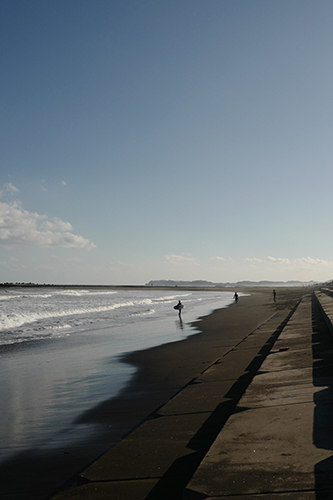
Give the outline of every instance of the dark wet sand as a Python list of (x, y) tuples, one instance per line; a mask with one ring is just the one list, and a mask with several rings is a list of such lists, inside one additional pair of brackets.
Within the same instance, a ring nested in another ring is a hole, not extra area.
[(242, 297), (240, 301), (232, 306), (214, 311), (211, 315), (199, 319), (194, 325), (198, 330), (198, 334), (178, 342), (171, 343), (145, 350), (131, 353), (124, 358), (124, 362), (138, 366), (138, 371), (129, 384), (117, 397), (105, 402), (86, 412), (77, 419), (76, 424), (79, 430), (81, 424), (98, 430), (91, 440), (82, 443), (79, 438), (77, 444), (67, 447), (65, 442), (62, 448), (54, 450), (47, 449), (43, 452), (30, 451), (0, 469), (0, 495), (2, 500), (41, 500), (47, 498), (63, 484), (75, 484), (75, 476), (132, 430), (164, 404), (194, 378), (198, 376), (263, 322), (273, 315), (277, 308), (291, 307), (300, 296), (309, 293), (309, 288), (282, 290), (277, 289), (277, 303), (273, 304), (272, 289), (243, 290), (251, 296)]

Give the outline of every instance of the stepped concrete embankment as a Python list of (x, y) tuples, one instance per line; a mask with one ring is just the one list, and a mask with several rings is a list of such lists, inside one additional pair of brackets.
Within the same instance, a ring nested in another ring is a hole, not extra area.
[(331, 359), (332, 341), (318, 307), (317, 300), (307, 295), (294, 308), (294, 302), (268, 307), (256, 318), (257, 326), (249, 321), (235, 343), (230, 342), (221, 349), (217, 327), (212, 328), (217, 358), (196, 375), (178, 392), (116, 446), (79, 475), (78, 486), (55, 494), (53, 500), (163, 500), (219, 498), (290, 500), (329, 499), (333, 493), (333, 435), (331, 423), (333, 414), (333, 364)]
[(326, 311), (326, 323), (330, 316), (329, 312), (333, 310), (333, 299), (324, 294), (318, 293), (311, 298), (304, 298), (290, 319), (255, 377), (236, 407), (234, 412), (211, 447), (187, 486), (184, 496), (186, 500), (207, 498), (211, 499), (225, 498), (273, 500), (308, 500), (333, 498), (333, 383), (332, 340), (319, 312)]

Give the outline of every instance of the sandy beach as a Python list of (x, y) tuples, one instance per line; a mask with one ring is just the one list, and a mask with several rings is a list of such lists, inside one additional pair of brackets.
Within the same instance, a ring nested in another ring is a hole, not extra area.
[[(178, 342), (173, 342), (156, 347), (131, 353), (124, 357), (123, 362), (137, 367), (138, 371), (123, 391), (116, 397), (106, 401), (82, 413), (75, 423), (78, 432), (77, 439), (71, 442), (70, 447), (64, 442), (63, 452), (52, 452), (52, 447), (21, 455), (0, 469), (1, 498), (5, 500), (41, 500), (49, 497), (63, 485), (67, 487), (75, 484), (77, 474), (83, 470), (107, 450), (111, 448), (179, 392), (183, 388), (239, 343), (261, 324), (272, 316), (280, 309), (291, 309), (301, 296), (310, 293), (307, 288), (277, 290), (277, 303), (273, 302), (272, 289), (257, 289), (243, 289), (244, 293), (251, 294), (241, 297), (240, 301), (227, 308), (217, 310), (208, 316), (198, 319), (194, 324), (198, 333)], [(80, 440), (80, 432), (82, 426), (92, 429), (90, 440)]]

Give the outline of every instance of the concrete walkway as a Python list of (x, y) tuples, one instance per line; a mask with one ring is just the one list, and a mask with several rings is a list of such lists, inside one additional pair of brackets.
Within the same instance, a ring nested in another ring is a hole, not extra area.
[(320, 500), (333, 499), (333, 363), (332, 359), (333, 343), (317, 306), (308, 297), (303, 299), (291, 316), (288, 310), (279, 311), (216, 362), (164, 406), (153, 419), (148, 420), (81, 474), (81, 485), (57, 494), (52, 500), (179, 500), (183, 498), (189, 500), (230, 498), (246, 500)]
[[(223, 498), (274, 500), (296, 500), (333, 499), (333, 376), (332, 363), (333, 343), (319, 317), (311, 306), (311, 298), (302, 301), (285, 328), (234, 412), (215, 441), (186, 488), (184, 499)], [(328, 297), (328, 304), (333, 305), (333, 300)]]

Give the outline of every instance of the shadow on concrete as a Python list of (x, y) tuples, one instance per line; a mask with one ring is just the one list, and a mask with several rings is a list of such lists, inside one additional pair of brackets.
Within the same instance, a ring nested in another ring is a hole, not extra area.
[(318, 448), (328, 450), (332, 450), (332, 456), (320, 462), (315, 465), (315, 488), (317, 500), (333, 500), (333, 341), (320, 310), (317, 300), (314, 296), (312, 302), (312, 325), (313, 379), (313, 385), (319, 389), (314, 395), (314, 399), (315, 407), (314, 411), (313, 440), (314, 445)]
[[(243, 411), (247, 408), (236, 407), (241, 398), (254, 377), (258, 372), (260, 367), (272, 348), (283, 329), (295, 310), (297, 305), (279, 326), (263, 346), (244, 372), (225, 395), (221, 394), (221, 399), (228, 398), (229, 400), (219, 404), (199, 430), (188, 443), (187, 448), (193, 450), (193, 453), (180, 458), (175, 461), (146, 498), (148, 500), (182, 500), (184, 490), (198, 467), (224, 426), (231, 414), (235, 412)], [(199, 494), (198, 499), (205, 498)]]

